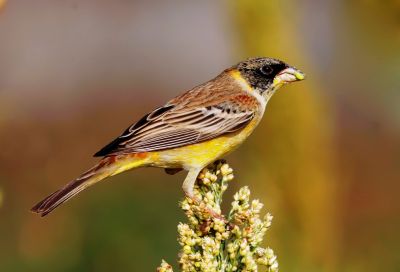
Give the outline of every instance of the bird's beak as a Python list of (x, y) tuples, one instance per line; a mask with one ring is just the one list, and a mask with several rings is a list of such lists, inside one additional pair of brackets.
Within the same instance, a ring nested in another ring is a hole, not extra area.
[(299, 81), (303, 80), (305, 78), (305, 74), (299, 70), (292, 67), (290, 67), (283, 70), (278, 74), (275, 77), (273, 81), (274, 88), (276, 88), (288, 83), (292, 82)]

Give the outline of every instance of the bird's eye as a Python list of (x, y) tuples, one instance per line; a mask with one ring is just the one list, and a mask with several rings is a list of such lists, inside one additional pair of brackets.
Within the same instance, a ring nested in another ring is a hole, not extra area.
[(260, 68), (261, 73), (267, 76), (271, 75), (273, 71), (272, 67), (268, 65), (264, 66)]

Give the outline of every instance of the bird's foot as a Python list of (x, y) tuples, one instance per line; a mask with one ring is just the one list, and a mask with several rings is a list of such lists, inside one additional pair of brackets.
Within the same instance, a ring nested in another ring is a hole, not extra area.
[(215, 161), (214, 164), (217, 165), (220, 163), (221, 164), (225, 164), (228, 162), (224, 159), (219, 159)]
[(196, 206), (201, 207), (203, 206), (204, 211), (209, 214), (212, 218), (216, 218), (224, 222), (224, 223), (228, 223), (228, 220), (219, 212), (208, 206), (207, 205), (206, 203), (202, 202), (202, 200), (195, 196), (190, 197), (188, 196), (193, 202)]

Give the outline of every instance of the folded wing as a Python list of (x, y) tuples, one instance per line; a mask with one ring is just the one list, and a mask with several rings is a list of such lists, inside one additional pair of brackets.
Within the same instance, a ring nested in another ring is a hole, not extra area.
[(235, 132), (246, 126), (253, 118), (255, 113), (253, 104), (258, 102), (253, 97), (247, 94), (230, 96), (227, 100), (215, 104), (209, 103), (200, 106), (192, 107), (187, 102), (184, 107), (168, 104), (163, 107), (159, 108), (143, 117), (140, 121), (134, 124), (130, 127), (120, 136), (108, 145), (95, 154), (95, 156), (103, 156), (144, 152), (164, 150), (198, 143), (204, 141), (226, 134)]

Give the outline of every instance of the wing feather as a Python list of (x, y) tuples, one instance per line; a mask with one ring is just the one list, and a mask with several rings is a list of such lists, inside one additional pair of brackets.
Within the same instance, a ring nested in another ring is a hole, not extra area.
[(229, 97), (229, 99), (214, 105), (203, 105), (190, 108), (190, 103), (180, 107), (169, 104), (167, 106), (159, 108), (143, 117), (140, 121), (129, 128), (119, 137), (94, 155), (98, 156), (102, 156), (164, 150), (194, 144), (226, 134), (235, 132), (243, 128), (253, 119), (255, 112), (254, 105), (249, 105), (249, 101), (254, 103), (255, 98), (249, 95), (246, 95), (245, 103), (242, 103), (244, 94), (242, 92), (240, 101), (234, 96)]

